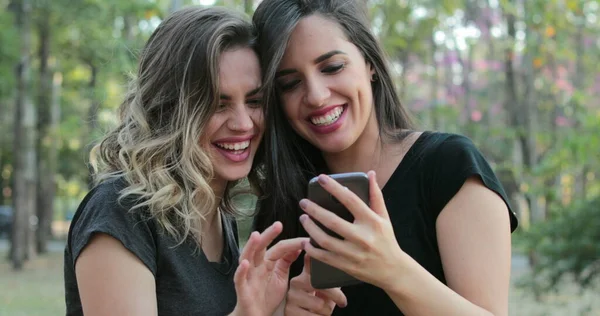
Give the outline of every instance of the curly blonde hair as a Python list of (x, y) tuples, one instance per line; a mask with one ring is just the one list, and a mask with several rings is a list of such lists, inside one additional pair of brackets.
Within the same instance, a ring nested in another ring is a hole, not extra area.
[[(226, 214), (237, 215), (232, 202), (232, 188), (238, 183), (229, 183), (222, 199), (216, 197), (209, 183), (213, 176), (213, 166), (207, 152), (199, 145), (203, 130), (218, 106), (219, 70), (219, 58), (224, 51), (240, 47), (256, 48), (252, 25), (244, 17), (224, 8), (204, 8), (192, 6), (179, 10), (164, 20), (152, 34), (141, 53), (138, 68), (137, 78), (133, 80), (124, 101), (120, 106), (120, 125), (107, 134), (92, 150), (90, 156), (96, 185), (111, 178), (123, 178), (128, 185), (120, 192), (120, 201), (127, 197), (134, 197), (137, 202), (131, 210), (146, 209), (165, 231), (181, 243), (191, 236), (200, 244), (205, 217), (217, 208)], [(262, 191), (258, 185), (261, 150), (259, 148), (248, 180), (257, 195)]]

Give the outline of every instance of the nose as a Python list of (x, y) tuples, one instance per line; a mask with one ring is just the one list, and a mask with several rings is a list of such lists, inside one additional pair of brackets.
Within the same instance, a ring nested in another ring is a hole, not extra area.
[(254, 125), (251, 115), (250, 110), (244, 103), (240, 105), (236, 106), (236, 110), (231, 112), (231, 115), (228, 120), (228, 128), (234, 131), (243, 132), (247, 132), (253, 129)]
[(322, 82), (316, 78), (307, 79), (305, 80), (307, 81), (305, 99), (306, 104), (316, 107), (320, 107), (320, 106), (324, 105), (325, 101), (330, 97), (330, 91), (326, 85)]

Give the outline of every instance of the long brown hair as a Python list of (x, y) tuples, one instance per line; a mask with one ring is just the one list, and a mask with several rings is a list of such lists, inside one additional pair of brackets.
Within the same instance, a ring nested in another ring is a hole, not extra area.
[[(222, 200), (216, 197), (209, 183), (213, 175), (213, 167), (209, 156), (201, 146), (199, 141), (206, 125), (218, 106), (219, 72), (220, 55), (227, 50), (239, 47), (255, 47), (255, 38), (251, 23), (235, 12), (222, 8), (204, 8), (191, 6), (175, 12), (164, 20), (152, 34), (141, 52), (137, 77), (132, 81), (127, 95), (120, 107), (120, 125), (106, 135), (90, 154), (97, 183), (113, 178), (123, 178), (128, 185), (121, 193), (121, 199), (132, 195), (138, 201), (133, 210), (147, 208), (150, 214), (166, 232), (182, 242), (189, 236), (193, 236), (199, 244), (205, 217), (217, 208), (228, 214), (235, 214), (229, 192), (234, 183), (229, 183)], [(253, 168), (249, 177), (251, 184), (257, 185), (257, 168)], [(255, 160), (255, 165), (259, 164), (261, 149)]]
[(258, 33), (258, 46), (264, 80), (265, 94), (264, 99), (266, 111), (266, 126), (264, 142), (266, 151), (270, 156), (265, 160), (266, 180), (265, 186), (271, 189), (270, 194), (260, 201), (258, 214), (255, 220), (255, 229), (262, 230), (277, 220), (283, 221), (284, 230), (280, 238), (290, 238), (301, 234), (298, 217), (301, 213), (297, 202), (305, 196), (307, 183), (309, 179), (321, 172), (328, 172), (320, 151), (297, 134), (288, 123), (274, 85), (275, 74), (284, 54), (291, 34), (300, 20), (308, 16), (318, 14), (337, 23), (341, 28), (349, 41), (355, 45), (375, 71), (376, 80), (372, 84), (374, 105), (382, 141), (401, 141), (407, 133), (398, 132), (412, 127), (410, 116), (401, 104), (393, 83), (385, 53), (371, 30), (365, 4), (359, 0), (262, 0), (253, 17), (253, 21)]

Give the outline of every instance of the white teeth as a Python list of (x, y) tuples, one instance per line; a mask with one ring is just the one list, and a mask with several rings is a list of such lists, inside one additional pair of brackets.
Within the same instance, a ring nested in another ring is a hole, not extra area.
[(329, 125), (333, 123), (340, 117), (343, 112), (343, 108), (344, 107), (340, 106), (334, 109), (326, 114), (322, 116), (316, 117), (311, 117), (311, 122), (316, 125)]
[(250, 142), (249, 140), (247, 141), (235, 143), (217, 143), (215, 144), (221, 148), (234, 151), (238, 151), (242, 150), (242, 151), (249, 147)]

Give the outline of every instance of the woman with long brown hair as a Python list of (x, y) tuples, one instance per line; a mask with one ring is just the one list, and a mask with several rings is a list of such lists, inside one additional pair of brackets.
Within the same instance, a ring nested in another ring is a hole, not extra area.
[(244, 18), (226, 9), (190, 7), (176, 12), (164, 20), (152, 34), (141, 53), (138, 72), (120, 109), (120, 125), (105, 136), (92, 152), (96, 185), (82, 202), (72, 222), (65, 252), (65, 280), (67, 315), (271, 315), (286, 294), (289, 268), (300, 252), (300, 239), (284, 241), (266, 251), (267, 247), (282, 230), (281, 223), (275, 223), (261, 233), (253, 232), (240, 256), (235, 217), (237, 212), (232, 200), (235, 186), (246, 178), (256, 194), (263, 192), (257, 180), (262, 157), (260, 145), (263, 131), (261, 72), (256, 54), (253, 27)]

